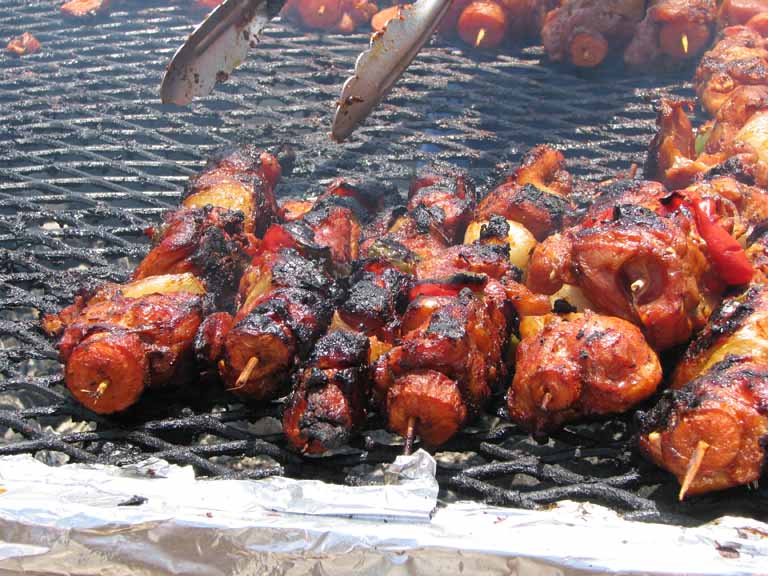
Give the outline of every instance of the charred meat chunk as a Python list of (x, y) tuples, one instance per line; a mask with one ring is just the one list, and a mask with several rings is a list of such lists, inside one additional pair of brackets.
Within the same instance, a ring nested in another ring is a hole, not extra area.
[(344, 331), (331, 331), (319, 340), (308, 360), (296, 375), (293, 390), (289, 398), (283, 417), (284, 432), (295, 448), (303, 453), (322, 453), (346, 444), (353, 433), (361, 427), (366, 417), (366, 401), (368, 394), (368, 370), (369, 340), (362, 334)]

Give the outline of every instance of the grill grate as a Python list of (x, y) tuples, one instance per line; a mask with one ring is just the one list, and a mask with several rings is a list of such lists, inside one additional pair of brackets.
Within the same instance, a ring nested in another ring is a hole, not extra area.
[[(565, 152), (575, 175), (598, 180), (641, 160), (655, 122), (650, 101), (663, 95), (690, 96), (689, 73), (642, 78), (602, 72), (576, 74), (540, 63), (541, 51), (532, 47), (512, 54), (469, 56), (456, 47), (435, 46), (421, 55), (387, 101), (345, 147), (334, 145), (327, 137), (333, 102), (367, 36), (306, 35), (275, 25), (251, 59), (211, 97), (186, 109), (160, 105), (156, 91), (165, 64), (199, 17), (179, 5), (125, 0), (110, 16), (79, 22), (62, 21), (56, 0), (2, 0), (0, 40), (28, 30), (42, 41), (43, 52), (20, 59), (0, 55), (0, 435), (0, 454), (32, 453), (50, 463), (73, 461), (124, 464), (153, 455), (193, 467), (203, 476), (256, 478), (276, 473), (358, 484), (369, 466), (392, 460), (401, 448), (375, 426), (352, 449), (327, 457), (302, 460), (284, 449), (277, 426), (278, 405), (257, 409), (238, 404), (212, 387), (204, 392), (149, 396), (132, 413), (115, 418), (96, 417), (69, 401), (55, 350), (36, 327), (40, 315), (63, 307), (87, 277), (122, 281), (148, 248), (141, 231), (177, 200), (188, 176), (197, 172), (213, 150), (245, 140), (264, 146), (290, 144), (299, 159), (282, 192), (292, 195), (310, 194), (319, 181), (338, 175), (366, 176), (401, 186), (426, 162), (437, 160), (465, 167), (483, 183), (535, 143), (552, 143)], [(569, 427), (541, 446), (502, 420), (489, 416), (454, 440), (440, 456), (439, 473), (445, 499), (469, 495), (500, 504), (533, 507), (568, 498), (594, 500), (626, 512), (630, 517), (694, 524), (725, 511), (764, 516), (768, 510), (768, 492), (744, 489), (676, 504), (673, 481), (632, 454), (630, 425), (624, 419)]]

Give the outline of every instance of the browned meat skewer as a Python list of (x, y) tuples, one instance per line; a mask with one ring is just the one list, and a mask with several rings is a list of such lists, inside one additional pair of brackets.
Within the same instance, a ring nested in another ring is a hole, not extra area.
[(541, 432), (557, 427), (563, 423), (586, 416), (623, 412), (652, 395), (661, 381), (662, 375), (659, 360), (637, 327), (619, 318), (597, 315), (590, 312), (559, 317), (554, 315), (526, 319), (521, 326), (522, 339), (518, 347), (515, 376), (507, 398), (511, 419), (530, 430)]
[(698, 56), (709, 45), (717, 17), (717, 5), (715, 0), (652, 0), (647, 10), (645, 17), (638, 25), (633, 38), (624, 54), (625, 61), (632, 66), (646, 66), (654, 63), (684, 60)]
[(610, 49), (621, 50), (629, 42), (645, 13), (645, 0), (563, 0), (559, 6), (547, 14), (541, 32), (543, 44), (551, 60), (570, 63), (579, 67), (594, 67), (603, 62)]
[(747, 356), (729, 356), (709, 368), (683, 387), (668, 392), (654, 409), (641, 416), (640, 447), (656, 464), (672, 472), (681, 484), (680, 497), (724, 489), (753, 482), (761, 476), (765, 461), (764, 439), (768, 433), (768, 418), (765, 413), (765, 407), (768, 403), (768, 365), (765, 360), (757, 361)]
[(195, 375), (194, 350), (194, 337), (204, 315), (204, 287), (193, 275), (187, 274), (151, 277), (124, 285), (107, 284), (92, 294), (80, 296), (74, 304), (57, 315), (45, 316), (42, 327), (51, 335), (63, 333), (59, 347), (60, 358), (65, 365), (65, 381), (71, 393), (83, 405), (97, 413), (107, 414), (124, 410), (136, 402), (145, 388), (183, 384)]

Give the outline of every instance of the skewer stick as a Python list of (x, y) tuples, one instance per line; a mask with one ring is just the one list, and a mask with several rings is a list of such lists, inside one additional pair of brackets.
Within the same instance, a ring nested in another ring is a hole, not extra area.
[(323, 3), (323, 5), (321, 5), (317, 11), (317, 14), (321, 16), (325, 13), (326, 9), (326, 7)]
[(544, 396), (540, 405), (540, 408), (545, 411), (546, 411), (548, 406), (552, 399), (552, 394), (548, 392), (547, 391)]
[(681, 40), (683, 51), (687, 56), (689, 49), (689, 40), (687, 34), (683, 33)]
[(81, 392), (90, 396), (94, 399), (94, 405), (100, 399), (109, 387), (111, 381), (107, 380), (102, 380), (97, 386), (95, 392), (87, 389), (81, 389)]
[(234, 389), (241, 388), (246, 384), (250, 377), (254, 369), (258, 366), (259, 362), (258, 357), (254, 356), (248, 360), (246, 365), (236, 381)]
[(485, 28), (481, 28), (478, 32), (477, 37), (476, 35), (475, 48), (479, 47), (483, 40), (486, 34), (486, 32)]
[(411, 416), (408, 421), (407, 427), (404, 450), (404, 455), (409, 456), (412, 452), (415, 433), (415, 426), (417, 422), (416, 417)]
[(697, 444), (688, 466), (684, 480), (679, 493), (679, 500), (682, 501), (695, 478), (701, 466), (706, 453), (710, 446), (707, 442), (700, 440)]

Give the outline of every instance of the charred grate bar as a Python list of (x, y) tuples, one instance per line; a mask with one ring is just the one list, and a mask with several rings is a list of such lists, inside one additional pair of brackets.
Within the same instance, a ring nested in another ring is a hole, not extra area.
[[(371, 422), (370, 432), (341, 454), (302, 460), (287, 450), (278, 429), (279, 405), (262, 408), (243, 406), (214, 387), (190, 394), (146, 397), (131, 413), (115, 418), (97, 417), (72, 402), (64, 387), (56, 351), (38, 330), (39, 317), (70, 302), (74, 289), (90, 277), (122, 281), (148, 248), (142, 231), (177, 201), (187, 178), (201, 168), (207, 156), (223, 146), (247, 140), (264, 147), (286, 143), (296, 150), (298, 163), (281, 188), (285, 195), (300, 196), (316, 192), (319, 181), (338, 175), (373, 178), (403, 187), (421, 164), (436, 160), (462, 166), (486, 186), (500, 170), (535, 144), (550, 143), (564, 151), (574, 174), (591, 179), (602, 179), (641, 161), (655, 123), (651, 102), (664, 95), (690, 96), (690, 71), (655, 77), (630, 77), (603, 71), (580, 76), (542, 62), (539, 48), (494, 55), (466, 54), (456, 47), (436, 46), (423, 53), (381, 108), (343, 148), (328, 140), (333, 102), (368, 36), (303, 34), (276, 24), (251, 59), (216, 94), (185, 109), (160, 105), (157, 90), (164, 66), (201, 14), (188, 11), (186, 2), (124, 1), (108, 16), (82, 21), (63, 20), (54, 0), (4, 0), (0, 16), (1, 40), (28, 30), (44, 45), (40, 53), (19, 59), (0, 54), (0, 455), (28, 453), (53, 464), (69, 461), (128, 464), (152, 455), (195, 468), (201, 476), (258, 478), (278, 474), (357, 484), (371, 465), (392, 461), (402, 448)], [(565, 498), (600, 502), (635, 518), (686, 524), (697, 523), (726, 512), (765, 517), (768, 507), (766, 490), (741, 489), (677, 504), (675, 484), (632, 452), (632, 424), (623, 419), (568, 427), (541, 446), (504, 421), (488, 416), (437, 454), (444, 499), (468, 496), (499, 504), (536, 508)]]

